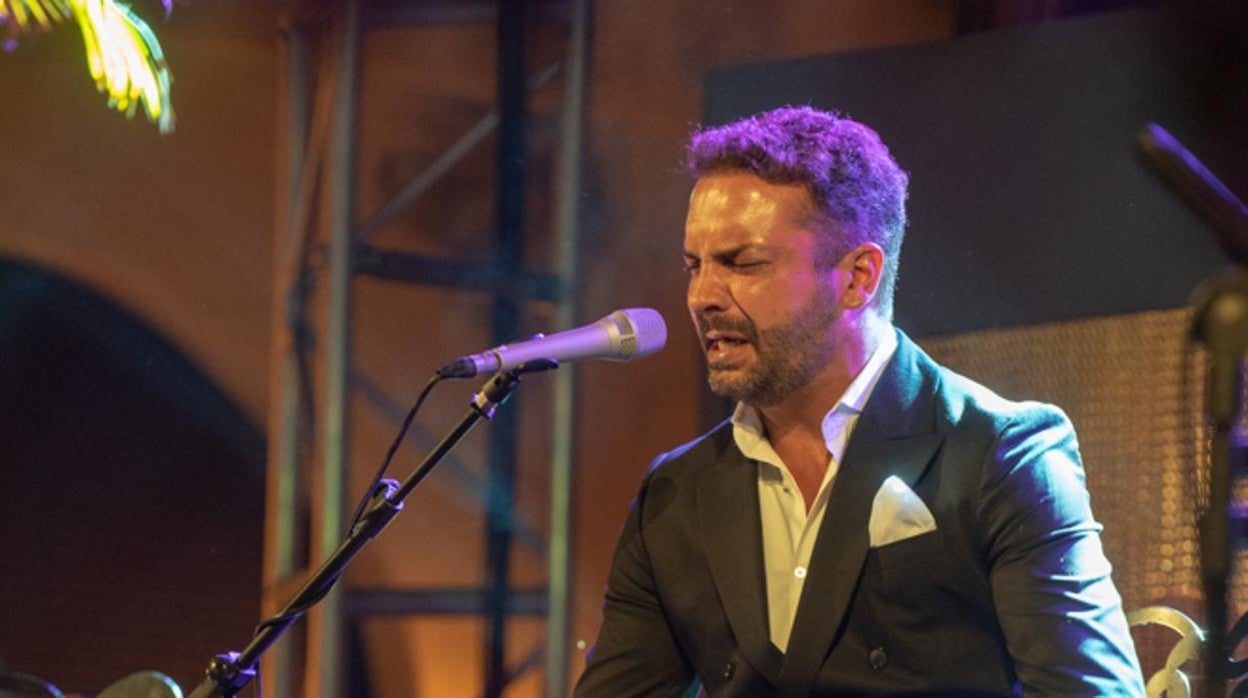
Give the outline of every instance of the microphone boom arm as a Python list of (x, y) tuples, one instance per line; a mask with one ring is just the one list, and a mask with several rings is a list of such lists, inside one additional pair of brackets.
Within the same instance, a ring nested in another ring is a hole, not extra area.
[(206, 671), (206, 679), (190, 694), (190, 698), (225, 698), (234, 696), (256, 677), (256, 665), (262, 654), (277, 641), (286, 630), (326, 595), (345, 569), (367, 542), (378, 535), (403, 508), (403, 500), (482, 418), (491, 419), (496, 407), (507, 400), (518, 385), (522, 374), (556, 369), (559, 363), (546, 358), (522, 364), (491, 377), (473, 398), (466, 414), (401, 485), (393, 480), (383, 480), (374, 492), (369, 506), (342, 543), (276, 616), (262, 622), (251, 642), (241, 653), (229, 652), (215, 656)]

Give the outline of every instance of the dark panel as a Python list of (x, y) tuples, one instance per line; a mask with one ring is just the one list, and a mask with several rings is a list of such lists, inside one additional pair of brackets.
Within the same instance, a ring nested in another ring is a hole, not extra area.
[(1248, 50), (1243, 24), (1222, 16), (1214, 22), (1157, 11), (1110, 14), (907, 47), (751, 65), (715, 72), (706, 82), (706, 118), (710, 124), (790, 102), (838, 109), (877, 128), (911, 178), (910, 226), (903, 253), (897, 303), (897, 322), (916, 336), (1182, 306), (1197, 283), (1221, 265), (1221, 255), (1203, 224), (1142, 167), (1134, 152), (1134, 133), (1148, 120), (1164, 124), (1243, 197), (1248, 191)]
[(167, 342), (105, 299), (41, 270), (0, 259), (0, 429), (0, 668), (38, 675), (67, 691), (96, 693), (117, 679), (144, 668), (164, 671), (184, 686), (197, 686), (212, 655), (245, 644), (258, 617), (264, 493), (264, 440), (233, 402)]

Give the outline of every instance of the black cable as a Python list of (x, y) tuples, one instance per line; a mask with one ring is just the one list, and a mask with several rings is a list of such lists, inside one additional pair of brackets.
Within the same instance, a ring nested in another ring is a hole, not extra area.
[[(351, 522), (347, 529), (348, 533), (359, 523), (384, 477), (389, 465), (398, 449), (417, 413), (434, 386), (445, 378), (436, 372), (422, 390), (407, 414), (398, 433), (388, 449), (372, 481), (365, 491), (352, 517)], [(311, 600), (284, 613), (280, 613), (263, 620), (256, 627), (252, 636), (258, 635), (268, 627), (284, 623), (298, 617), (309, 610), (323, 599), (337, 582), (340, 575), (330, 579), (317, 591)]]
[(421, 392), (406, 416), (397, 435), (391, 444), (371, 483), (364, 493), (352, 517), (348, 531), (358, 523), (368, 504), (372, 499), (376, 489), (383, 479), (391, 461), (422, 404), (434, 386), (445, 378), (439, 373), (435, 373), (429, 380)]

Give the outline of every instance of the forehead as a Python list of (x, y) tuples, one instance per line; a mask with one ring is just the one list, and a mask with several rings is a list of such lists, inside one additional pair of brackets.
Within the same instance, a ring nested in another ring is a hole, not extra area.
[(809, 223), (813, 205), (807, 189), (802, 184), (772, 184), (748, 172), (711, 173), (697, 180), (690, 196), (688, 215), (686, 221), (686, 241), (708, 242), (713, 239), (739, 244), (777, 242), (774, 238), (797, 232), (809, 233)]

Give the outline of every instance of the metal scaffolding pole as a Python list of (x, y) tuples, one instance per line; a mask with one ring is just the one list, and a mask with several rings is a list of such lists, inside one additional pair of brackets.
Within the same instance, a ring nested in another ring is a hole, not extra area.
[[(548, 698), (564, 698), (567, 694), (570, 641), (572, 496), (575, 435), (575, 366), (567, 366), (555, 376), (550, 493), (550, 526), (548, 551), (548, 604), (546, 654), (546, 694)], [(557, 324), (560, 328), (577, 325), (577, 294), (580, 186), (589, 45), (590, 0), (572, 0), (563, 97), (556, 197), (557, 273), (564, 281), (562, 298), (558, 305)]]
[[(323, 435), (320, 489), (313, 521), (316, 561), (324, 560), (336, 550), (345, 536), (346, 473), (349, 448), (348, 398), (351, 345), (351, 249), (354, 220), (355, 125), (359, 70), (360, 0), (344, 0), (338, 29), (331, 125), (326, 149), (325, 206), (324, 213), (327, 233), (328, 313), (325, 340)], [(334, 588), (309, 615), (308, 636), (308, 664), (304, 681), (306, 696), (329, 698), (345, 695), (345, 621), (341, 588)]]
[[(527, 115), (527, 101), (525, 57), (526, 0), (497, 0), (497, 82), (499, 115), (496, 267), (504, 272), (522, 267), (525, 224), (525, 186)], [(490, 452), (486, 497), (486, 528), (487, 622), (485, 656), (485, 698), (499, 698), (508, 681), (505, 643), (508, 612), (506, 605), (509, 585), (516, 474), (517, 422), (515, 409), (502, 411), (496, 417), (490, 433)], [(496, 345), (511, 341), (519, 334), (520, 300), (513, 292), (506, 291), (495, 296), (493, 315), (493, 337)]]
[[(307, 34), (294, 24), (282, 28), (282, 91), (279, 101), (280, 139), (275, 233), (268, 459), (266, 482), (266, 509), (262, 612), (267, 616), (277, 612), (286, 600), (288, 584), (303, 565), (306, 533), (300, 522), (306, 496), (300, 464), (301, 449), (314, 430), (304, 421), (311, 413), (311, 394), (303, 389), (305, 372), (309, 370), (305, 255), (309, 236), (309, 214), (319, 173), (323, 140), (315, 135), (319, 129), (309, 124), (311, 82), (310, 49)], [(267, 694), (279, 698), (294, 698), (298, 692), (289, 678), (295, 675), (301, 653), (291, 640), (279, 644), (264, 659), (262, 677), (269, 677)]]

